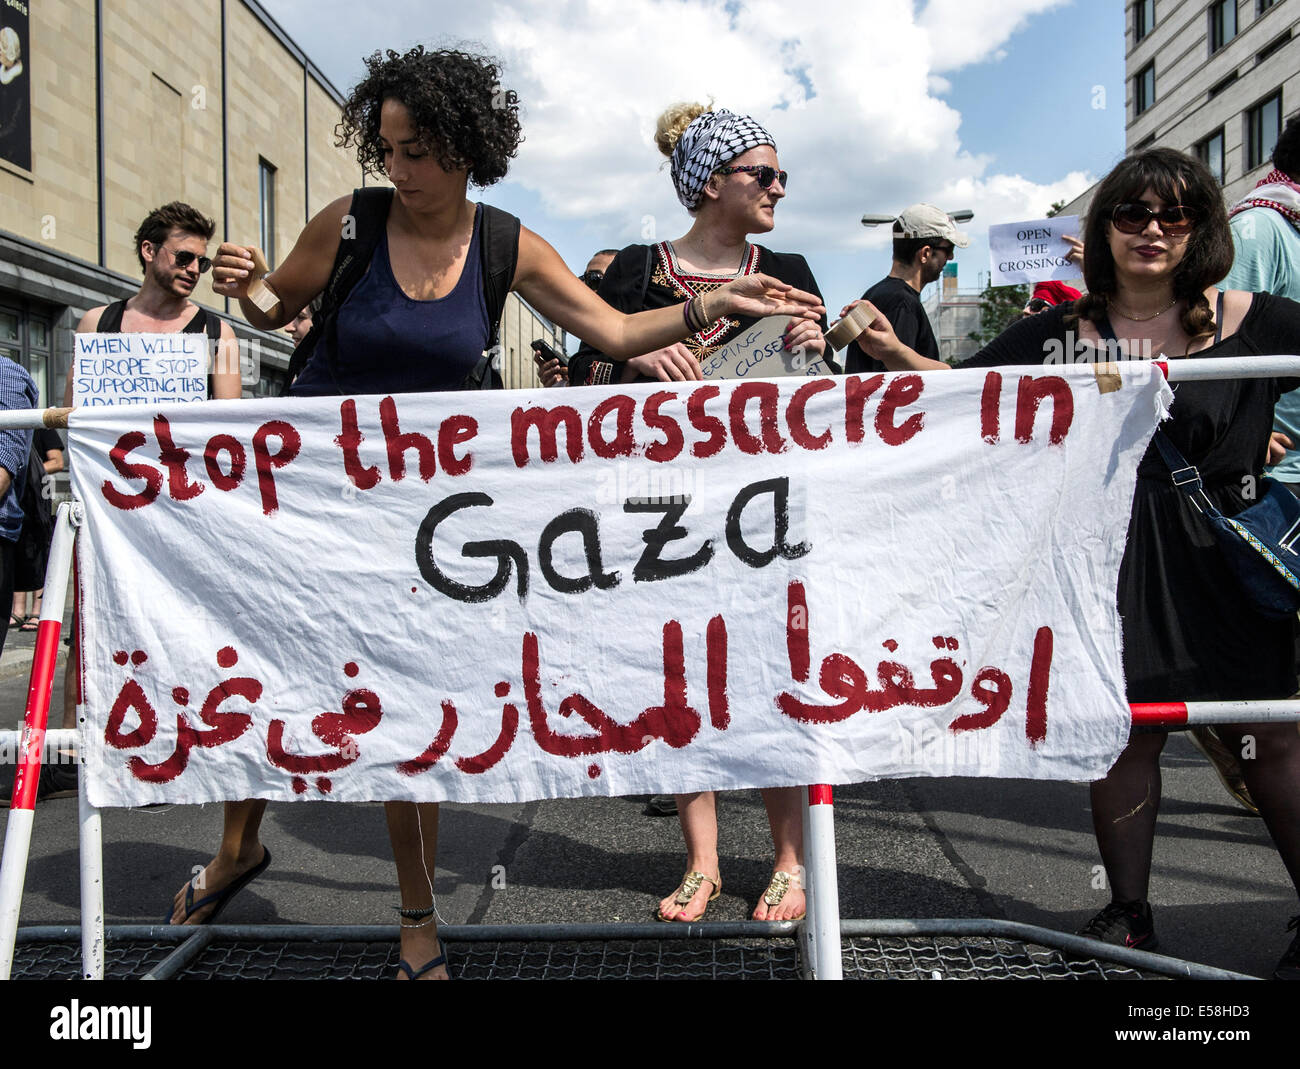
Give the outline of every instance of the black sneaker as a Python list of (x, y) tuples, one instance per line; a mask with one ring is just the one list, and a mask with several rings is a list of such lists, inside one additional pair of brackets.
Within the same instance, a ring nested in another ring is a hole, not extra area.
[(651, 795), (643, 814), (651, 816), (668, 816), (677, 815), (677, 803), (674, 795)]
[(1151, 907), (1145, 900), (1130, 903), (1112, 902), (1096, 915), (1079, 931), (1079, 935), (1105, 943), (1134, 949), (1153, 950), (1159, 945), (1154, 930)]
[(1300, 929), (1300, 914), (1291, 919), (1287, 927), (1287, 931), (1297, 930), (1297, 934), (1275, 969), (1273, 973), (1273, 979), (1280, 980), (1300, 981)]
[[(43, 764), (38, 782), (36, 802), (57, 798), (76, 796), (78, 792), (78, 772), (76, 764)], [(0, 808), (7, 808), (11, 807), (16, 771), (16, 765), (3, 762), (0, 766)]]

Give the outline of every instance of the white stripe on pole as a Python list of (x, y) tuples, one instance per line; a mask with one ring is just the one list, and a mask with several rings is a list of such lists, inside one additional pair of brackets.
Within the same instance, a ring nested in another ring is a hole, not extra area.
[(79, 755), (78, 781), (81, 913), (82, 978), (88, 980), (102, 980), (104, 976), (104, 951), (105, 947), (101, 820), (100, 811), (89, 804), (87, 796), (87, 765)]
[(1262, 700), (1248, 701), (1235, 701), (1205, 702), (1186, 702), (1187, 723), (1191, 725), (1261, 723), (1300, 721), (1300, 700)]
[(1163, 359), (1159, 361), (1167, 370), (1167, 378), (1171, 381), (1184, 381), (1214, 379), (1263, 378), (1300, 376), (1300, 356), (1287, 355), (1240, 357), (1185, 358)]
[(819, 980), (838, 980), (843, 978), (836, 850), (831, 787), (817, 785), (808, 787), (808, 835), (805, 842), (806, 882), (813, 887), (816, 898), (815, 913), (804, 921), (813, 929), (811, 939), (814, 944), (815, 978)]

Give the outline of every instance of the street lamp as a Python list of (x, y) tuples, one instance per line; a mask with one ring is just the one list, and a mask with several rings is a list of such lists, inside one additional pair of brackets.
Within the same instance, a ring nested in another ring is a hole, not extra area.
[[(888, 215), (882, 214), (867, 213), (862, 216), (861, 222), (864, 227), (872, 227), (885, 224), (891, 224), (897, 219), (897, 215), (893, 214)], [(970, 221), (974, 214), (972, 210), (964, 209), (946, 213), (954, 222), (961, 223)]]

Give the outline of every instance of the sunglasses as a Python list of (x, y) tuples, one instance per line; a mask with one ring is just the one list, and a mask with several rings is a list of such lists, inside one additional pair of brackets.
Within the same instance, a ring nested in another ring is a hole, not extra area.
[(164, 245), (156, 245), (155, 249), (168, 252), (177, 268), (184, 269), (188, 267), (197, 260), (199, 273), (204, 274), (212, 268), (212, 260), (205, 256), (201, 256), (191, 251), (186, 250), (176, 251), (169, 248)]
[(604, 277), (604, 272), (597, 270), (591, 270), (583, 272), (579, 279), (593, 291), (598, 291)]
[(1139, 202), (1118, 204), (1112, 212), (1111, 221), (1115, 228), (1122, 233), (1133, 235), (1142, 233), (1153, 219), (1157, 222), (1162, 232), (1168, 236), (1180, 236), (1189, 233), (1195, 222), (1195, 213), (1184, 205), (1170, 205), (1156, 211)]
[(744, 165), (740, 166), (719, 168), (715, 173), (725, 175), (736, 173), (755, 173), (757, 183), (762, 190), (770, 188), (774, 180), (778, 180), (783, 188), (787, 186), (788, 172), (765, 165)]

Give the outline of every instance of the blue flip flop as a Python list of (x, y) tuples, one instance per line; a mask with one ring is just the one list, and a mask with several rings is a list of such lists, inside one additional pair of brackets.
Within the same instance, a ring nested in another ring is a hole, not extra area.
[[(268, 867), (271, 860), (270, 850), (264, 847), (264, 854), (261, 861), (234, 880), (220, 891), (206, 896), (195, 903), (194, 898), (194, 885), (192, 881), (187, 887), (184, 904), (185, 912), (180, 924), (184, 924), (194, 913), (208, 905), (216, 903), (208, 918), (196, 923), (201, 924), (212, 924), (230, 900)], [(165, 919), (165, 923), (171, 923), (170, 916)]]
[[(438, 945), (440, 954), (416, 970), (404, 959), (399, 960), (398, 969), (406, 973), (408, 980), (416, 980), (441, 965), (447, 964), (447, 957), (445, 948), (440, 939)], [(451, 978), (449, 969), (449, 979)]]

